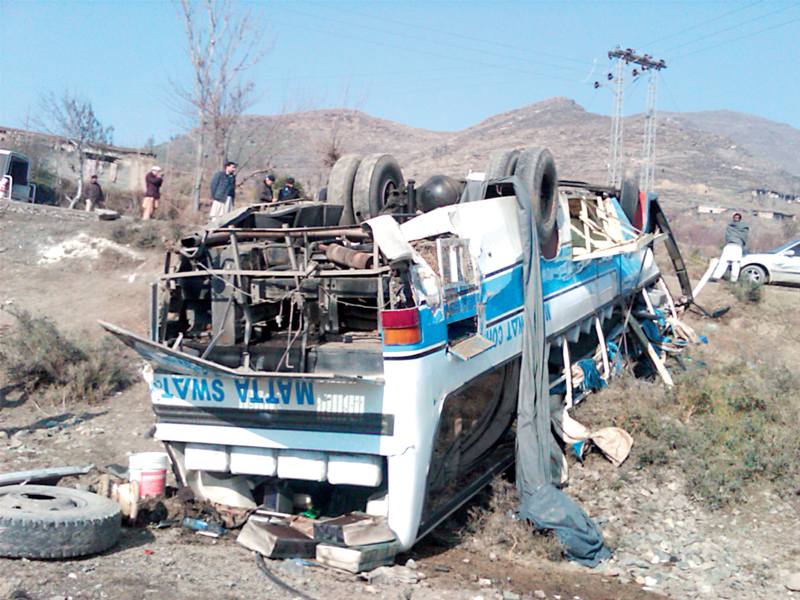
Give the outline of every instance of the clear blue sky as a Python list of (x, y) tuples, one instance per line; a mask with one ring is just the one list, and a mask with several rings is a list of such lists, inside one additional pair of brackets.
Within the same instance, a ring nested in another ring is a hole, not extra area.
[[(658, 111), (734, 110), (761, 116), (800, 129), (800, 2), (747, 1), (741, 2), (530, 2), (389, 2), (304, 2), (240, 1), (242, 8), (262, 12), (264, 40), (275, 39), (272, 51), (250, 74), (262, 96), (250, 113), (275, 114), (301, 107), (323, 108), (347, 105), (375, 116), (426, 129), (453, 131), (474, 125), (487, 117), (556, 96), (569, 97), (591, 112), (611, 114), (613, 97), (610, 86), (593, 87), (594, 81), (603, 81), (612, 64), (606, 53), (617, 44), (667, 61), (659, 80)], [(168, 104), (169, 80), (189, 76), (184, 36), (173, 4), (167, 0), (48, 0), (0, 0), (0, 125), (25, 128), (26, 118), (33, 127), (39, 93), (67, 89), (89, 98), (102, 122), (115, 128), (114, 142), (119, 145), (142, 146), (151, 135), (158, 144), (184, 131)], [(640, 113), (645, 107), (647, 80), (627, 82), (624, 114)]]

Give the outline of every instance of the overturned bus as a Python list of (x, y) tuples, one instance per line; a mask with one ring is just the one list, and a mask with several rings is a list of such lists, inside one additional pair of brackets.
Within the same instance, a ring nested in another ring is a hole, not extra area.
[[(493, 153), (486, 173), (472, 174), (464, 181), (436, 176), (420, 187), (404, 181), (398, 164), (390, 155), (345, 156), (332, 168), (326, 203), (305, 200), (246, 207), (224, 215), (168, 252), (164, 274), (152, 289), (150, 335), (143, 337), (102, 324), (143, 356), (157, 424), (155, 436), (166, 444), (178, 479), (201, 495), (213, 486), (235, 487), (256, 505), (276, 489), (330, 514), (359, 510), (385, 515), (403, 547), (407, 549), (514, 462), (517, 406), (526, 311), (534, 311), (543, 328), (540, 347), (533, 349), (544, 368), (546, 393), (570, 382), (570, 363), (594, 356), (605, 378), (611, 376), (606, 343), (620, 338), (626, 313), (634, 303), (671, 302), (653, 257), (653, 241), (661, 234), (650, 215), (653, 201), (628, 182), (622, 190), (558, 180), (554, 161), (546, 149), (530, 148)], [(526, 298), (526, 278), (535, 278), (538, 298)], [(580, 399), (570, 383), (565, 401), (571, 403)], [(522, 196), (527, 198), (529, 213), (520, 210)], [(533, 256), (533, 268), (525, 269), (525, 256)]]

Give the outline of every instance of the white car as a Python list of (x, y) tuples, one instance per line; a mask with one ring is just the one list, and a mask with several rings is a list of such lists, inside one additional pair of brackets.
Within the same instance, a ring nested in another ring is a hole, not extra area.
[(791, 284), (800, 285), (800, 241), (793, 241), (766, 253), (745, 255), (742, 260), (740, 276), (742, 279), (759, 285), (768, 283), (781, 284)]

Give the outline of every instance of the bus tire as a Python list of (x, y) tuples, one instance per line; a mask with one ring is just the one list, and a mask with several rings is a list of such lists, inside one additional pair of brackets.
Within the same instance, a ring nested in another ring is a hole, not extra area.
[(339, 222), (342, 226), (355, 224), (353, 209), (353, 188), (358, 168), (362, 160), (362, 155), (348, 154), (339, 158), (333, 167), (329, 176), (327, 190), (327, 202), (330, 204), (343, 206), (343, 211)]
[(119, 538), (121, 531), (121, 508), (116, 502), (93, 493), (62, 487), (34, 485), (19, 485), (0, 488), (0, 555), (5, 557), (47, 559), (76, 557), (99, 553), (113, 546)]
[(521, 151), (514, 173), (522, 180), (531, 198), (531, 206), (537, 228), (540, 247), (548, 247), (556, 231), (556, 214), (558, 202), (558, 180), (555, 162), (549, 150), (545, 148), (531, 147)]
[(520, 155), (520, 149), (502, 149), (491, 152), (486, 171), (486, 179), (502, 178), (514, 175)]
[(353, 189), (353, 211), (356, 223), (360, 223), (378, 215), (387, 202), (392, 191), (401, 189), (404, 185), (404, 181), (401, 169), (398, 162), (393, 156), (386, 154), (373, 154), (365, 156), (358, 168)]

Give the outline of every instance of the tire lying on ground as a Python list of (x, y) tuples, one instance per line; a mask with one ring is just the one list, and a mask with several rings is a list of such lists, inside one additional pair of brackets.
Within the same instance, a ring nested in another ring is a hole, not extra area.
[(327, 190), (327, 200), (328, 204), (340, 205), (344, 207), (339, 224), (343, 226), (355, 224), (355, 219), (353, 209), (353, 187), (357, 171), (362, 159), (362, 155), (348, 154), (339, 158), (333, 167), (329, 176)]
[(0, 556), (18, 558), (67, 558), (99, 553), (113, 546), (120, 536), (121, 516), (120, 506), (111, 500), (92, 493), (63, 487), (30, 485), (0, 487)]
[(401, 189), (404, 185), (404, 179), (398, 162), (393, 156), (386, 154), (371, 154), (364, 158), (358, 168), (353, 189), (353, 212), (357, 223), (365, 221), (378, 215), (387, 202), (392, 191)]

